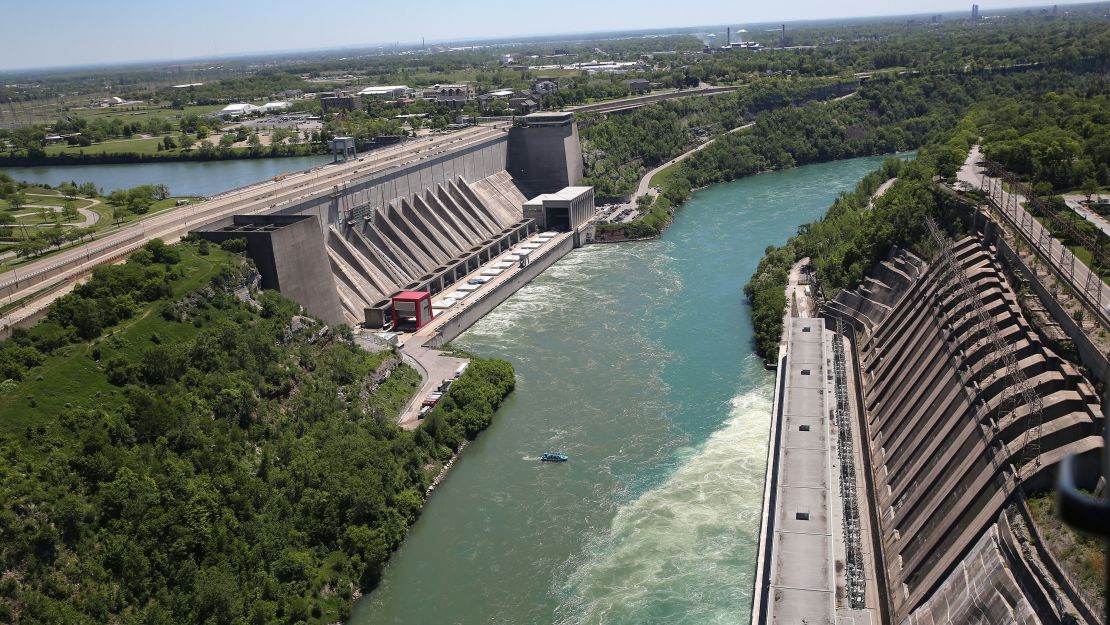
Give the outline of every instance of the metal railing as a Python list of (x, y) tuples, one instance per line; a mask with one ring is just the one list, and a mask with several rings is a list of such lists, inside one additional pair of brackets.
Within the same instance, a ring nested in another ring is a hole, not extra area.
[(999, 417), (1013, 413), (1022, 405), (1028, 406), (1030, 411), (1029, 420), (1031, 426), (1025, 429), (1020, 462), (1018, 467), (1012, 467), (1015, 480), (1021, 481), (1021, 468), (1032, 461), (1034, 467), (1040, 467), (1040, 442), (1043, 419), (1043, 402), (1018, 364), (1013, 345), (1004, 339), (1000, 330), (967, 277), (966, 273), (953, 254), (950, 240), (942, 233), (933, 219), (928, 217), (926, 224), (931, 238), (938, 251), (938, 270), (937, 279), (954, 278), (960, 295), (976, 314), (974, 331), (966, 334), (973, 336), (983, 336), (994, 350), (985, 358), (994, 360), (980, 366), (981, 378), (976, 384), (980, 384), (995, 373), (998, 364), (1002, 365), (1011, 383), (1004, 386), (1001, 392), (1002, 400), (997, 413)]
[(843, 506), (843, 526), (845, 549), (845, 586), (850, 607), (854, 609), (865, 609), (865, 570), (862, 546), (862, 535), (857, 488), (846, 369), (843, 341), (845, 337), (843, 322), (838, 316), (836, 320), (836, 332), (833, 338), (834, 387), (836, 405), (834, 414), (837, 427), (840, 481)]

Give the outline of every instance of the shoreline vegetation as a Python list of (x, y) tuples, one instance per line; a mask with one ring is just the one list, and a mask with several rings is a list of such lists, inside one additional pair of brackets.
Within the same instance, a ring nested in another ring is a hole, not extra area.
[[(792, 168), (799, 165), (907, 151), (939, 140), (976, 102), (1020, 94), (1043, 93), (1055, 90), (1083, 92), (1103, 90), (1096, 72), (1063, 72), (1031, 67), (1018, 71), (983, 76), (976, 74), (900, 76), (877, 76), (860, 86), (856, 96), (834, 101), (811, 101), (801, 106), (786, 106), (754, 114), (754, 124), (743, 132), (719, 134), (711, 145), (656, 175), (653, 184), (661, 193), (640, 207), (646, 214), (631, 223), (598, 225), (596, 238), (604, 240), (645, 239), (659, 236), (673, 218), (674, 212), (697, 189), (760, 172)], [(661, 115), (673, 123), (660, 125), (660, 135), (688, 133), (685, 126), (706, 113), (700, 110), (683, 114), (662, 109), (676, 105), (662, 102), (621, 118), (631, 120), (617, 124), (645, 125)], [(683, 152), (688, 144), (675, 140), (677, 147), (663, 157), (650, 156), (657, 150), (654, 136), (621, 148), (616, 152), (635, 154), (643, 163), (656, 164)], [(749, 119), (743, 106), (729, 124)], [(587, 166), (587, 179), (604, 169), (601, 165)], [(602, 131), (583, 131), (585, 141)], [(715, 102), (743, 96), (731, 95), (714, 97)]]
[(313, 144), (300, 144), (298, 145), (278, 145), (257, 149), (200, 149), (181, 151), (145, 153), (131, 152), (109, 153), (66, 153), (51, 155), (0, 155), (0, 167), (23, 167), (102, 164), (129, 164), (159, 162), (201, 162), (293, 157), (328, 154), (327, 145)]
[(430, 487), (461, 448), (487, 426), (514, 385), (513, 367), (504, 361), (476, 358), (419, 428), (409, 433), (395, 425), (400, 409), (419, 388), (419, 375), (392, 352), (372, 353), (357, 347), (348, 328), (326, 326), (274, 291), (257, 290), (258, 273), (235, 246), (192, 241), (170, 246), (154, 240), (121, 265), (97, 267), (89, 281), (55, 302), (44, 320), (0, 343), (0, 493), (7, 505), (0, 514), (0, 560), (6, 572), (0, 583), (0, 621), (29, 623), (174, 622), (282, 622), (329, 623), (348, 618), (354, 600), (377, 585), (383, 566), (420, 513)]

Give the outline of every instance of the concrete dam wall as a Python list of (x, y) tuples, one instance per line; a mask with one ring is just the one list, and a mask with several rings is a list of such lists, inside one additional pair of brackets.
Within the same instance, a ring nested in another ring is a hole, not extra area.
[[(864, 435), (873, 460), (874, 490), (871, 501), (879, 520), (879, 565), (886, 571), (886, 597), (894, 623), (939, 623), (936, 596), (954, 595), (969, 582), (957, 569), (979, 566), (1005, 567), (1013, 553), (1000, 541), (997, 522), (1004, 509), (1027, 492), (1047, 487), (1054, 465), (1068, 454), (1082, 454), (1087, 462), (1097, 462), (1103, 422), (1096, 391), (1078, 370), (1051, 350), (1027, 324), (992, 250), (977, 238), (966, 238), (951, 247), (951, 257), (976, 295), (972, 299), (949, 272), (904, 252), (881, 264), (858, 290), (842, 292), (826, 308), (826, 314), (846, 320), (854, 329), (857, 367), (862, 385)], [(998, 606), (1031, 605), (1040, 622), (1052, 622), (1055, 607), (1048, 606), (1023, 575), (995, 573), (993, 591), (1017, 597)], [(1032, 394), (1015, 393), (1012, 376), (992, 340), (994, 331), (1012, 348), (1014, 366), (1022, 373)], [(980, 304), (993, 323), (985, 325), (975, 307)]]
[[(490, 128), (482, 131), (464, 145), (457, 148), (446, 148), (440, 153), (425, 157), (418, 162), (402, 167), (366, 172), (335, 188), (329, 192), (318, 194), (272, 212), (279, 214), (315, 214), (323, 228), (358, 218), (373, 210), (382, 210), (398, 199), (407, 198), (461, 178), (470, 181), (480, 180), (506, 170), (508, 159), (508, 129)], [(413, 141), (413, 147), (420, 146), (419, 141)]]
[[(254, 212), (255, 221), (239, 223), (229, 218), (197, 231), (202, 236), (223, 241), (234, 235), (252, 238), (247, 252), (255, 257), (268, 285), (297, 285), (305, 288), (281, 290), (329, 322), (381, 328), (390, 316), (391, 296), (402, 290), (429, 291), (435, 296), (545, 225), (546, 219), (525, 218), (524, 206), (534, 194), (555, 191), (578, 184), (582, 175), (582, 154), (572, 113), (544, 113), (527, 116), (513, 128), (503, 124), (470, 128), (444, 138), (422, 138), (411, 141), (399, 152), (402, 159), (387, 160), (370, 153), (351, 163), (351, 176), (328, 190), (316, 191), (284, 204), (264, 206)], [(314, 259), (300, 263), (275, 263), (274, 258)], [(320, 236), (306, 238), (304, 231), (311, 223)], [(320, 298), (321, 289), (336, 295)], [(590, 193), (588, 216), (594, 212)], [(300, 217), (295, 228), (287, 220)], [(314, 297), (297, 297), (305, 293), (316, 293)], [(582, 224), (570, 223), (571, 231)]]
[(399, 199), (351, 224), (333, 224), (328, 227), (326, 242), (328, 256), (344, 310), (353, 323), (364, 322), (367, 309), (384, 306), (392, 294), (400, 290), (429, 290), (436, 294), (534, 229), (523, 219), (521, 207), (526, 200), (506, 172), (502, 171), (471, 185), (463, 178), (437, 184), (407, 198)]

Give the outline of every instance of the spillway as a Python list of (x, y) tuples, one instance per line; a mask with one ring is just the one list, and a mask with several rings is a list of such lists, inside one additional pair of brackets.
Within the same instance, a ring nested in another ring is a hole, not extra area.
[(347, 227), (337, 224), (329, 225), (326, 244), (328, 256), (345, 315), (354, 323), (362, 322), (365, 310), (386, 305), (390, 295), (400, 290), (427, 290), (438, 293), (483, 262), (517, 242), (534, 227), (524, 220), (521, 208), (527, 199), (504, 170), (472, 184), (461, 178), (441, 183), (409, 197), (396, 200), (363, 220)]
[[(1010, 527), (1013, 505), (1023, 506), (1023, 493), (1047, 488), (1053, 468), (1065, 455), (1078, 454), (1088, 463), (1097, 462), (1103, 424), (1097, 392), (1076, 367), (1055, 353), (1026, 321), (993, 249), (976, 236), (963, 239), (949, 249), (954, 268), (901, 251), (879, 265), (859, 289), (843, 292), (826, 305), (826, 315), (846, 321), (854, 329), (856, 362), (874, 487), (871, 504), (878, 521), (880, 563), (886, 574), (885, 592), (893, 623), (971, 623), (977, 614), (1005, 615), (1028, 614), (1036, 617), (1025, 622), (1055, 622), (1061, 619), (1067, 584), (1017, 547)], [(1009, 368), (998, 348), (998, 337), (1012, 348)], [(1015, 387), (1015, 374), (1027, 380), (1027, 394)]]

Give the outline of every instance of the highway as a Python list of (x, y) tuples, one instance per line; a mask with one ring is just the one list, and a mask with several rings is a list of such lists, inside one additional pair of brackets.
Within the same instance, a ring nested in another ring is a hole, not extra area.
[(1027, 243), (1046, 259), (1053, 270), (1063, 281), (1099, 315), (1102, 324), (1110, 327), (1110, 288), (1093, 272), (1024, 208), (1025, 197), (1012, 193), (1005, 189), (1000, 180), (990, 177), (979, 164), (981, 158), (979, 146), (975, 145), (971, 149), (967, 158), (957, 175), (958, 180), (973, 189), (988, 189), (992, 201), (1011, 224), (1018, 229)]
[(609, 113), (638, 108), (653, 103), (670, 99), (699, 96), (707, 96), (733, 92), (740, 88), (736, 86), (704, 86), (696, 88), (678, 91), (652, 94), (619, 100), (569, 107), (564, 110), (569, 112), (582, 113)]
[(119, 261), (151, 239), (160, 238), (169, 243), (177, 241), (189, 231), (201, 225), (237, 214), (255, 214), (273, 211), (282, 205), (324, 192), (358, 177), (388, 169), (401, 167), (445, 153), (478, 144), (508, 132), (509, 122), (499, 122), (462, 130), (454, 133), (409, 141), (397, 146), (374, 151), (344, 163), (335, 163), (287, 175), (279, 180), (269, 180), (222, 193), (208, 200), (136, 222), (98, 240), (74, 247), (7, 272), (0, 280), (0, 305), (20, 304), (0, 317), (0, 330), (6, 331), (22, 321), (35, 318), (53, 301), (69, 290), (74, 282), (89, 274), (95, 266)]

